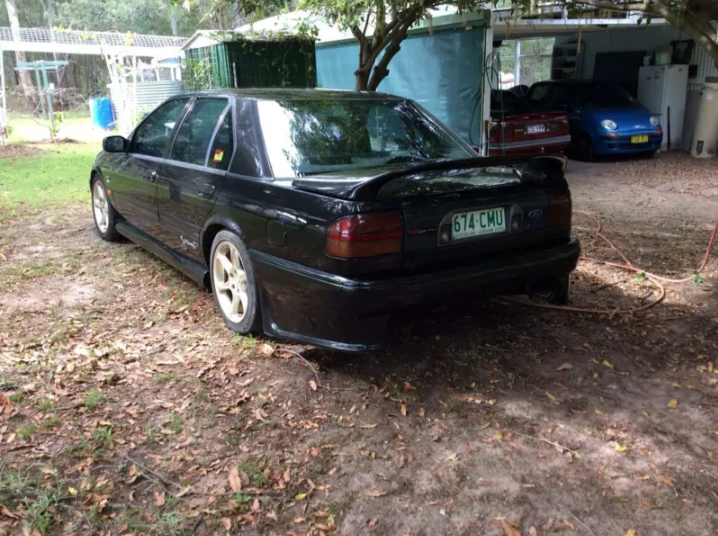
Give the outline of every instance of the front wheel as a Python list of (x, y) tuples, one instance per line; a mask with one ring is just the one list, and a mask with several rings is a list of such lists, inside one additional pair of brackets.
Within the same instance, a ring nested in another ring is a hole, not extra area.
[(590, 136), (586, 134), (580, 135), (576, 145), (576, 151), (580, 159), (587, 162), (591, 162), (595, 160), (596, 156), (594, 145), (592, 140)]
[(238, 333), (250, 333), (260, 331), (262, 324), (259, 298), (253, 266), (246, 246), (239, 236), (229, 231), (221, 231), (216, 236), (213, 243), (210, 256), (210, 270), (214, 297), (218, 309), (229, 329)]
[(104, 240), (109, 241), (117, 241), (121, 239), (121, 235), (116, 230), (115, 225), (118, 219), (118, 214), (110, 202), (107, 193), (104, 183), (99, 177), (95, 177), (92, 182), (92, 204), (94, 220), (98, 235)]

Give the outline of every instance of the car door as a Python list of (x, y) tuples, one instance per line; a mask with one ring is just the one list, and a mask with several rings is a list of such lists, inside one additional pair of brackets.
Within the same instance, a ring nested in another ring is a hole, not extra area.
[(113, 204), (124, 219), (134, 226), (153, 236), (157, 236), (159, 229), (159, 221), (156, 198), (157, 194), (156, 179), (161, 168), (164, 155), (176, 123), (191, 98), (187, 97), (170, 100), (163, 104), (150, 114), (135, 130), (130, 140), (128, 151), (120, 157), (107, 179), (109, 188), (112, 192)]
[(176, 132), (169, 156), (165, 161), (159, 174), (157, 196), (160, 224), (161, 240), (172, 249), (192, 259), (202, 262), (199, 235), (204, 221), (213, 206), (220, 186), (233, 155), (234, 141), (232, 110), (229, 99), (225, 97), (198, 97), (184, 117)]

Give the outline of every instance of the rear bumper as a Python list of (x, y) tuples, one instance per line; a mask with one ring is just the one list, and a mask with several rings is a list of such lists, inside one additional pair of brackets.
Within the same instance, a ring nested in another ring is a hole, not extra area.
[(533, 154), (554, 153), (559, 152), (566, 148), (571, 142), (571, 135), (567, 135), (549, 138), (537, 139), (525, 141), (502, 143), (489, 143), (489, 156), (497, 156), (505, 154)]
[(264, 331), (269, 335), (297, 340), (309, 344), (345, 351), (363, 351), (383, 348), (387, 321), (393, 311), (423, 303), (443, 303), (457, 296), (476, 298), (524, 291), (531, 283), (544, 279), (564, 276), (575, 268), (580, 254), (578, 239), (572, 238), (564, 243), (533, 252), (499, 256), (495, 255), (479, 263), (447, 270), (391, 278), (373, 279), (348, 278), (324, 272), (256, 251), (251, 251), (260, 288)]

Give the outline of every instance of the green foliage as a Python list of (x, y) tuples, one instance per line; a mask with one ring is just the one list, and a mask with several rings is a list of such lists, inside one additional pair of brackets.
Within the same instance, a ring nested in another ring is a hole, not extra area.
[(183, 60), (182, 65), (183, 84), (187, 90), (200, 91), (212, 88), (211, 65), (207, 59), (193, 59), (188, 57)]
[(84, 402), (84, 406), (89, 409), (94, 409), (101, 406), (105, 404), (106, 400), (106, 397), (104, 393), (94, 388), (92, 388), (88, 394)]

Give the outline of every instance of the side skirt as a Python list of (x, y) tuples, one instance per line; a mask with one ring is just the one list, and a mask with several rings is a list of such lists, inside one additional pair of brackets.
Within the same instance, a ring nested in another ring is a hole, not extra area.
[(169, 248), (159, 241), (133, 226), (125, 221), (116, 223), (116, 230), (126, 238), (155, 255), (171, 266), (198, 283), (208, 288), (210, 287), (210, 277), (208, 269), (197, 262), (179, 254)]

